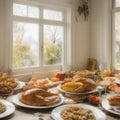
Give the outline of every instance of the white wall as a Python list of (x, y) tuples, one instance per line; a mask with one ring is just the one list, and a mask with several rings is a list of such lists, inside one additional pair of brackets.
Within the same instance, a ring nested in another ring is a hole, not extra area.
[(99, 64), (103, 64), (105, 67), (110, 68), (111, 62), (111, 0), (91, 0), (90, 7), (90, 54), (89, 52), (91, 58), (92, 57), (97, 59)]
[[(73, 51), (73, 69), (77, 70), (78, 69), (84, 69), (86, 66), (89, 55), (89, 39), (90, 41), (89, 34), (89, 17), (88, 20), (84, 20), (84, 16), (82, 15), (79, 16), (77, 12), (77, 8), (79, 3), (80, 2), (76, 0), (72, 0), (74, 1), (74, 18), (73, 22), (74, 26), (73, 24), (74, 28), (73, 28), (74, 30), (72, 31), (74, 31), (72, 44), (73, 46), (72, 53)], [(77, 22), (75, 19), (77, 16)]]
[(73, 49), (73, 55), (74, 59), (73, 60), (74, 64), (73, 65), (74, 69), (82, 69), (80, 68), (84, 69), (86, 66), (89, 55), (89, 44), (88, 44), (90, 39), (89, 38), (89, 23), (88, 21), (84, 21), (84, 19), (82, 15), (77, 23), (76, 21), (74, 25), (75, 29), (74, 27), (75, 31), (75, 35), (73, 39), (74, 44)]

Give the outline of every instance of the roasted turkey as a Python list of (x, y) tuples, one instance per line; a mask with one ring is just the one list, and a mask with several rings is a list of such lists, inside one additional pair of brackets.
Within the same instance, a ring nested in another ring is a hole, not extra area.
[(60, 99), (59, 95), (51, 92), (49, 92), (39, 88), (33, 88), (28, 90), (27, 90), (23, 92), (20, 98), (20, 101), (25, 104), (33, 106), (47, 106), (52, 105), (60, 101)]

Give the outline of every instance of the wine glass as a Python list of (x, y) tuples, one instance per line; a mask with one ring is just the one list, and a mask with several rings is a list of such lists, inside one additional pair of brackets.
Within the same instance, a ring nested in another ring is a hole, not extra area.
[(108, 85), (105, 85), (104, 88), (105, 94), (104, 92), (105, 96), (107, 93), (107, 89)]
[(101, 64), (99, 64), (99, 70), (102, 71), (104, 70), (104, 66), (101, 62)]
[[(102, 92), (104, 89), (104, 87), (100, 86), (97, 87), (98, 91), (99, 97), (102, 98)], [(101, 110), (101, 100), (100, 103), (99, 102), (98, 106)]]
[(100, 97), (102, 96), (102, 92), (104, 88), (102, 86), (98, 86), (97, 89), (98, 89), (98, 93)]

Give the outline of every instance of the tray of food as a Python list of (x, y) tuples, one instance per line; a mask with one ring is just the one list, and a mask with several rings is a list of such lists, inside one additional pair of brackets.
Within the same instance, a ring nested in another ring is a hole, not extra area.
[(0, 76), (0, 95), (2, 96), (11, 95), (15, 92), (21, 89), (22, 89), (22, 88), (25, 84), (25, 83), (16, 79), (17, 78), (12, 77), (7, 73), (2, 73)]
[(72, 94), (83, 95), (81, 94), (85, 95), (83, 94), (88, 94), (92, 93), (97, 92), (98, 89), (97, 88), (96, 81), (95, 83), (92, 79), (86, 78), (80, 78), (75, 80), (74, 80), (71, 82), (69, 82), (58, 85), (58, 87), (57, 87), (59, 91), (65, 93)]
[(114, 114), (119, 115), (120, 115), (120, 95), (118, 94), (109, 94), (105, 96), (104, 95), (102, 102), (101, 103), (103, 108), (107, 111)]
[(54, 108), (51, 114), (52, 118), (55, 120), (81, 120), (85, 119), (86, 120), (106, 120), (106, 116), (102, 111), (97, 108), (90, 105), (82, 104), (71, 104), (69, 105), (64, 105)]
[(55, 107), (62, 104), (64, 101), (64, 97), (60, 94), (58, 94), (50, 92), (47, 91), (39, 88), (34, 88), (27, 90), (21, 93), (17, 93), (19, 94), (13, 96), (12, 99), (13, 103), (19, 106), (29, 108), (34, 108), (38, 109), (49, 108)]
[(15, 110), (15, 106), (11, 103), (5, 100), (1, 99), (0, 100), (0, 118), (3, 118), (12, 114), (12, 112), (13, 114)]

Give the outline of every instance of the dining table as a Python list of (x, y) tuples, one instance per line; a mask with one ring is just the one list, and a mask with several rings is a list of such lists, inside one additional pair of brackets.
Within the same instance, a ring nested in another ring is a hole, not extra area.
[[(10, 115), (0, 119), (3, 120), (54, 120), (51, 116), (51, 112), (57, 107), (59, 107), (57, 106), (52, 108), (39, 109), (33, 108), (29, 108), (20, 106), (13, 103), (13, 97), (15, 95), (9, 96), (4, 99), (14, 104), (15, 106), (15, 111)], [(106, 120), (120, 120), (120, 115), (118, 115), (111, 113), (107, 111), (101, 107), (97, 105), (94, 105), (88, 102), (88, 101), (83, 103), (83, 101), (80, 101), (79, 96), (75, 97), (74, 98), (74, 94), (70, 99), (70, 96), (64, 93), (61, 94), (64, 96), (64, 102), (60, 105), (58, 106), (65, 105), (63, 104), (68, 104), (70, 105), (71, 103), (69, 102), (65, 102), (71, 100), (75, 101), (75, 103), (73, 103), (71, 104), (76, 104), (76, 103), (79, 104), (81, 103), (92, 106), (96, 108), (101, 110), (106, 116)], [(53, 91), (59, 93), (59, 92), (56, 88), (52, 88), (51, 91)]]

